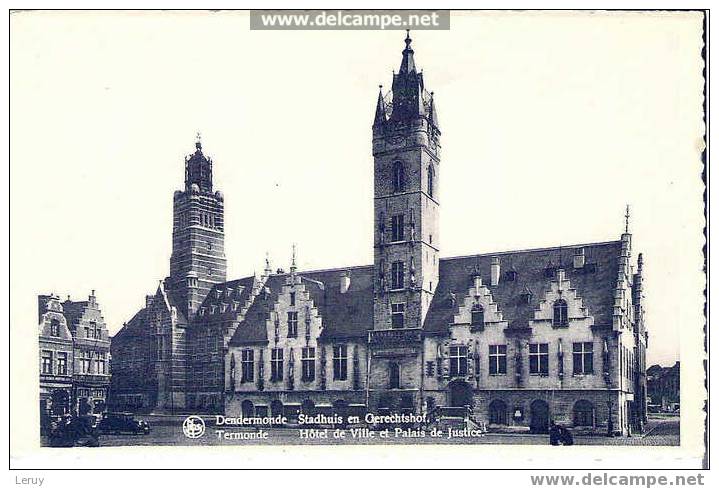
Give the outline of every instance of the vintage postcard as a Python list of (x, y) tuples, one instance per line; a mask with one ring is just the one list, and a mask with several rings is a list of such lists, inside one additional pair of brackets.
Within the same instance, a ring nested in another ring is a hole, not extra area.
[(91, 467), (262, 467), (262, 458), (317, 460), (353, 453), (356, 466), (377, 466), (380, 454), (395, 467), (410, 465), (483, 468), (701, 468), (707, 466), (705, 266), (705, 86), (707, 13), (700, 11), (474, 11), (418, 10), (196, 11), (15, 11), (10, 13), (10, 268), (11, 468), (56, 468), (68, 460), (87, 460)]

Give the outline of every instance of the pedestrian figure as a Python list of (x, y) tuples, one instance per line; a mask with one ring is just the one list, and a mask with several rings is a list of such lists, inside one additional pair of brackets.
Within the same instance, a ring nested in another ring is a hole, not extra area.
[(554, 446), (558, 446), (560, 443), (560, 435), (561, 435), (559, 426), (552, 421), (549, 428), (549, 433), (550, 445)]
[(561, 426), (559, 428), (560, 433), (559, 437), (562, 444), (567, 446), (572, 445), (574, 444), (573, 437), (570, 430), (565, 427)]

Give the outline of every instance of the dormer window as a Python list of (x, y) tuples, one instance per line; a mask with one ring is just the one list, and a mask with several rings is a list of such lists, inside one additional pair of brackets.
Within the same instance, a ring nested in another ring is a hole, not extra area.
[(481, 304), (474, 304), (471, 311), (471, 326), (476, 327), (484, 327), (484, 310)]
[(586, 263), (583, 268), (584, 272), (587, 273), (595, 273), (596, 271), (596, 263)]
[(394, 192), (403, 192), (405, 189), (405, 170), (404, 165), (401, 161), (396, 161), (393, 165), (392, 172), (392, 176), (393, 188)]
[(505, 274), (505, 279), (508, 281), (516, 281), (517, 275), (517, 271), (515, 270), (508, 270)]
[(564, 299), (559, 299), (553, 303), (553, 326), (559, 327), (568, 326), (568, 308), (567, 303)]
[(554, 278), (556, 273), (556, 267), (552, 265), (549, 265), (545, 268), (544, 273), (546, 278)]

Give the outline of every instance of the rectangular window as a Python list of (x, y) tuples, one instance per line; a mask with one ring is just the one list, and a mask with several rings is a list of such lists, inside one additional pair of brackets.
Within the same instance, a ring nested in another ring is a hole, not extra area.
[(392, 216), (391, 223), (391, 239), (393, 242), (400, 241), (404, 241), (404, 215), (401, 214)]
[(90, 373), (92, 359), (91, 352), (87, 351), (83, 351), (82, 353), (81, 362), (81, 372), (82, 374), (86, 374)]
[(333, 349), (333, 372), (334, 380), (338, 380), (342, 381), (347, 380), (347, 345), (336, 345)]
[(242, 372), (240, 375), (240, 382), (253, 382), (255, 379), (255, 351), (253, 350), (247, 349), (242, 351), (242, 358), (241, 362), (242, 368)]
[(41, 373), (50, 375), (53, 374), (53, 354), (51, 351), (43, 350), (41, 358)]
[(57, 374), (60, 375), (67, 375), (67, 353), (65, 352), (58, 352), (57, 363)]
[(405, 324), (404, 318), (405, 310), (405, 303), (392, 303), (391, 306), (391, 323), (392, 327), (397, 329), (404, 328)]
[(288, 324), (288, 338), (296, 338), (298, 333), (298, 312), (294, 311), (291, 311), (287, 313), (288, 320), (287, 318)]
[(295, 306), (296, 304), (296, 293), (294, 292), (290, 292), (290, 306)]
[(391, 273), (392, 289), (400, 289), (404, 288), (404, 262), (400, 261), (397, 261), (392, 263)]
[(549, 349), (547, 343), (533, 343), (529, 345), (529, 368), (530, 374), (541, 375), (548, 375)]
[(97, 354), (95, 361), (95, 373), (100, 374), (104, 374), (106, 373), (105, 368), (105, 359), (99, 354)]
[(52, 319), (51, 322), (51, 335), (54, 336), (60, 336), (60, 324), (58, 320), (56, 319)]
[(271, 352), (271, 381), (275, 382), (283, 380), (283, 350), (280, 348), (273, 348)]
[(593, 366), (593, 342), (581, 342), (579, 343), (573, 343), (573, 373), (576, 375), (593, 374), (594, 371)]
[(489, 345), (489, 371), (490, 375), (499, 375), (507, 373), (507, 345)]
[(450, 377), (457, 377), (466, 376), (468, 371), (468, 348), (464, 346), (449, 347)]
[(314, 347), (303, 347), (302, 350), (302, 356), (301, 360), (302, 364), (302, 373), (301, 377), (303, 382), (310, 382), (314, 381), (315, 377), (315, 365), (316, 361), (315, 356), (316, 355)]

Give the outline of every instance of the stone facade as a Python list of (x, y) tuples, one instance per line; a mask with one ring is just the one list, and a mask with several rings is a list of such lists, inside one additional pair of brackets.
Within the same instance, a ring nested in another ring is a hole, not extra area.
[(73, 301), (69, 299), (61, 303), (56, 295), (42, 295), (38, 297), (39, 315), (40, 386), (40, 401), (41, 413), (54, 415), (96, 413), (104, 412), (106, 408), (110, 378), (110, 343), (105, 322), (93, 291), (87, 301)]
[[(311, 413), (412, 412), (441, 413), (443, 409), (464, 409), (475, 421), (499, 429), (546, 431), (550, 420), (588, 430), (625, 434), (642, 428), (646, 415), (645, 355), (648, 336), (644, 322), (641, 253), (635, 263), (628, 223), (619, 239), (601, 243), (439, 258), (440, 131), (433, 93), (425, 88), (424, 75), (416, 69), (410, 37), (406, 38), (400, 67), (387, 94), (379, 93), (372, 130), (374, 169), (373, 265), (314, 271), (297, 271), (294, 258), (288, 272), (271, 270), (268, 258), (262, 274), (225, 282), (222, 194), (212, 192), (211, 161), (202, 154), (201, 147), (185, 161), (186, 189), (176, 193), (171, 272), (152, 300), (116, 337), (113, 342), (118, 399), (140, 397), (143, 409), (225, 413), (232, 416)], [(149, 371), (141, 381), (130, 378)], [(146, 351), (138, 342), (154, 345)]]

